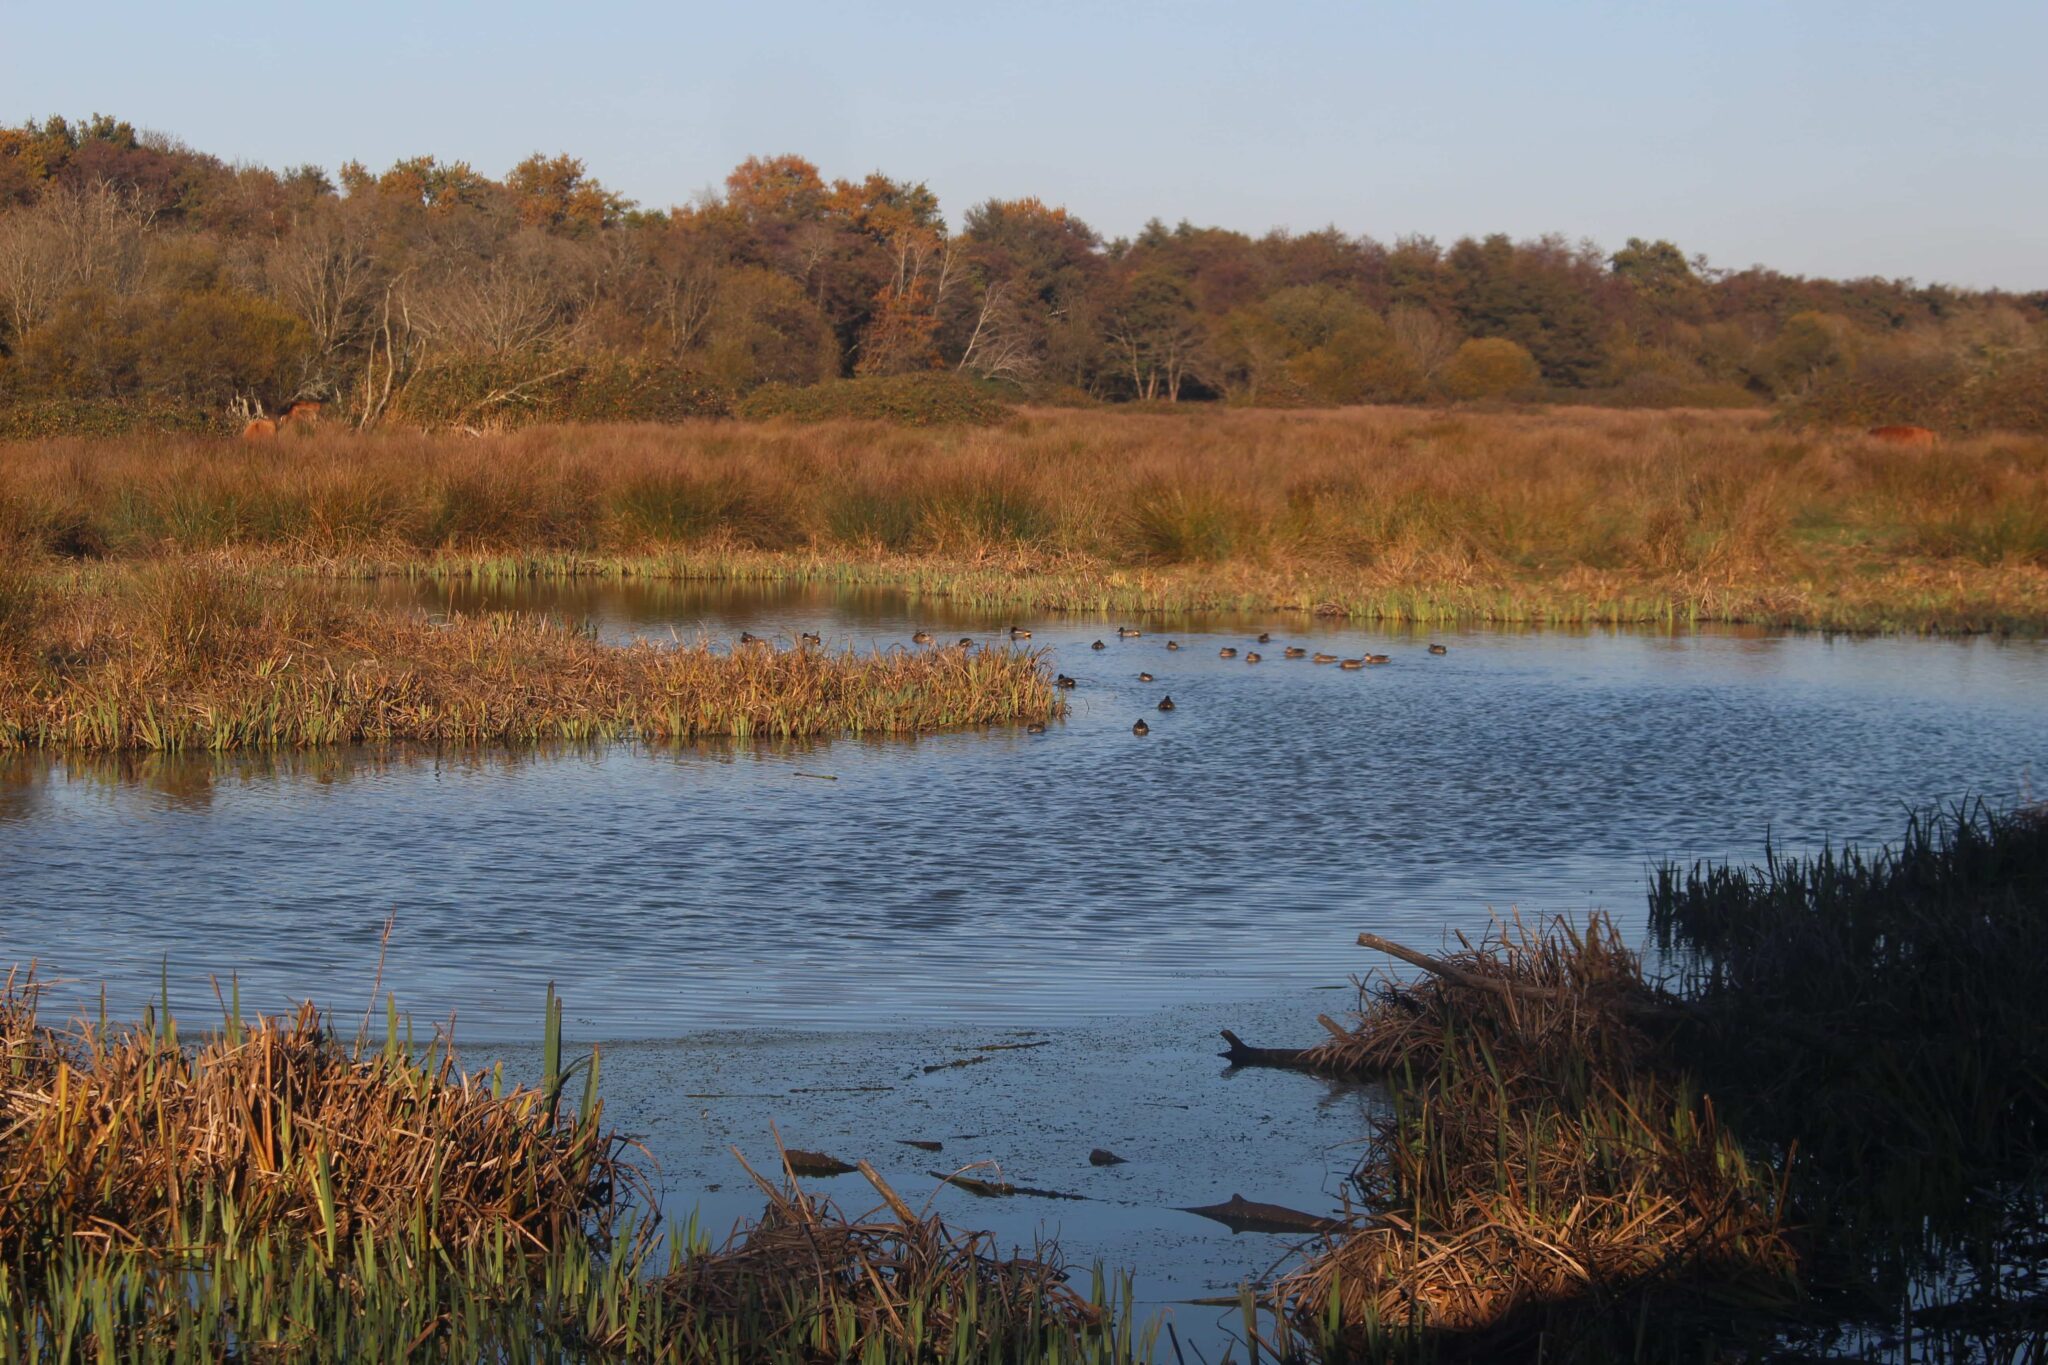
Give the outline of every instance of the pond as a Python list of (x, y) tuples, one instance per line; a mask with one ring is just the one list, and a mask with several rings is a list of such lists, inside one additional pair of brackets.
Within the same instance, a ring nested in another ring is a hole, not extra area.
[[(1912, 804), (2031, 793), (2048, 760), (2048, 647), (2038, 642), (1836, 638), (1751, 632), (1383, 632), (1298, 616), (1150, 619), (1128, 640), (1106, 619), (1018, 618), (1054, 668), (1077, 679), (1068, 717), (1047, 727), (891, 740), (503, 751), (0, 761), (0, 957), (38, 964), (55, 1012), (134, 1015), (167, 984), (180, 1016), (203, 1023), (234, 972), (245, 1008), (279, 1009), (306, 997), (355, 1020), (380, 982), (424, 1029), (451, 1016), (473, 1064), (498, 1055), (528, 1069), (548, 981), (566, 998), (572, 1042), (605, 1042), (608, 1111), (659, 1156), (666, 1203), (720, 1226), (758, 1206), (726, 1144), (772, 1161), (771, 1121), (791, 1144), (869, 1158), (923, 1196), (931, 1171), (989, 1158), (1012, 1180), (1093, 1200), (942, 1206), (1018, 1241), (1059, 1231), (1071, 1258), (1142, 1266), (1148, 1301), (1209, 1295), (1266, 1270), (1291, 1244), (1174, 1212), (1232, 1195), (1322, 1209), (1335, 1203), (1372, 1095), (1295, 1076), (1223, 1073), (1213, 1041), (1220, 1026), (1266, 1043), (1311, 1041), (1315, 1014), (1349, 1005), (1348, 977), (1378, 965), (1352, 942), (1362, 928), (1427, 949), (1499, 912), (1606, 909), (1637, 934), (1652, 863), (1895, 837)], [(823, 635), (828, 647), (909, 648), (912, 631), (1007, 645), (1010, 620), (883, 592), (655, 585), (478, 590), (390, 583), (368, 591), (439, 611), (505, 607), (559, 612), (613, 639)], [(1281, 656), (1288, 645), (1390, 662), (1354, 672)], [(1123, 1167), (1088, 1166), (1097, 1145), (1130, 1159)], [(828, 1191), (866, 1208), (865, 1186)]]

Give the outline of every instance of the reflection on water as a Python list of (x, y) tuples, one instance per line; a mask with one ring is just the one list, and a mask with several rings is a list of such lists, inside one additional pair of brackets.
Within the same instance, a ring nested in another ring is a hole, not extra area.
[[(667, 1037), (730, 1024), (848, 1028), (938, 1020), (1039, 1025), (1194, 1000), (1249, 998), (1331, 981), (1369, 965), (1349, 943), (1365, 927), (1428, 945), (1496, 908), (1609, 909), (1638, 923), (1645, 863), (1664, 856), (1754, 856), (1767, 829), (1782, 846), (1893, 836), (1904, 805), (1962, 795), (2013, 796), (2048, 762), (2048, 649), (2037, 643), (1825, 639), (1754, 634), (1462, 633), (1433, 658), (1421, 638), (1289, 617), (1181, 619), (1119, 641), (1112, 621), (1028, 620), (1055, 667), (1080, 679), (1071, 717), (1042, 736), (1006, 731), (884, 741), (461, 753), (412, 752), (0, 762), (0, 956), (82, 984), (62, 1002), (75, 1007), (107, 981), (110, 1009), (133, 1012), (156, 988), (165, 958), (183, 1009), (204, 1012), (209, 972), (239, 972), (245, 1001), (268, 1008), (308, 995), (350, 1012), (369, 997), (385, 915), (398, 916), (383, 981), (421, 1016), (457, 1012), (467, 1038), (532, 1036), (545, 981), (558, 981), (584, 1036)], [(613, 585), (492, 594), (425, 589), (428, 609), (544, 608), (589, 621), (606, 638), (823, 632), (831, 645), (902, 648), (914, 628), (992, 640), (1008, 620), (879, 592)], [(1391, 665), (1352, 674), (1278, 657), (1288, 641), (1345, 654), (1383, 650)], [(1258, 666), (1217, 658), (1263, 629), (1276, 637)]]

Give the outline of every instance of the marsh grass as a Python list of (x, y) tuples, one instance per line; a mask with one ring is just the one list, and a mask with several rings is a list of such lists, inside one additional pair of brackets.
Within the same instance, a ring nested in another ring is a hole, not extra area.
[(309, 586), (205, 561), (180, 559), (121, 569), (45, 574), (0, 660), (0, 748), (215, 750), (363, 743), (468, 743), (900, 734), (1051, 719), (1064, 708), (1039, 655), (1003, 648), (853, 654), (760, 645), (726, 648), (711, 644), (610, 646), (551, 618), (503, 614), (441, 619), (344, 603)]
[(692, 1221), (660, 1237), (630, 1142), (603, 1127), (598, 1058), (564, 1064), (560, 1004), (550, 994), (539, 1086), (507, 1086), (501, 1071), (464, 1075), (446, 1038), (416, 1048), (389, 1004), (382, 1043), (342, 1042), (308, 1006), (290, 1017), (247, 1019), (226, 999), (216, 1033), (188, 1041), (167, 1008), (131, 1025), (41, 1026), (32, 982), (10, 975), (0, 996), (5, 1075), (0, 1118), (0, 1360), (347, 1360), (376, 1359), (660, 1361), (1135, 1361), (1150, 1349), (1131, 1318), (1127, 1284), (1084, 1297), (1068, 1287), (1055, 1250), (1001, 1259), (990, 1240), (915, 1214), (888, 1188), (885, 1210), (851, 1219), (787, 1186), (766, 1185), (768, 1214), (715, 1250)]
[(1643, 1021), (1663, 1008), (1609, 922), (1597, 918), (1581, 931), (1557, 920), (1536, 929), (1508, 922), (1445, 961), (1469, 980), (1379, 978), (1348, 1034), (1312, 1050), (1310, 1061), (1323, 1073), (1387, 1078), (1394, 1104), (1370, 1136), (1355, 1179), (1364, 1212), (1274, 1287), (1280, 1320), (1325, 1359), (1372, 1358), (1447, 1349), (1478, 1358), (1572, 1335), (1591, 1304), (1620, 1324), (1659, 1293), (1708, 1283), (1724, 1301), (1787, 1302), (1792, 1296), (1793, 1252), (1782, 1228), (1777, 1178), (1749, 1160), (1704, 1098), (1662, 1058)]
[(1677, 1042), (1756, 1150), (1798, 1154), (1791, 1186), (1814, 1286), (1842, 1311), (1880, 1324), (1932, 1304), (1988, 1335), (2038, 1333), (2039, 1232), (2048, 1182), (2048, 994), (2041, 991), (2040, 964), (2048, 958), (2048, 818), (2039, 806), (1999, 809), (1973, 802), (1913, 814), (1901, 839), (1881, 849), (1829, 848), (1804, 858), (1767, 851), (1761, 865), (1662, 866), (1651, 892), (1651, 924), (1667, 956), (1669, 981), (1693, 1006)]
[(1270, 1304), (1287, 1349), (1322, 1360), (1461, 1358), (1697, 1359), (1721, 1346), (1758, 1358), (2032, 1359), (2046, 1340), (2039, 1295), (2048, 1176), (2048, 1004), (2037, 977), (2048, 948), (2048, 818), (2038, 806), (1996, 810), (1975, 802), (1913, 814), (1900, 841), (1881, 850), (1827, 849), (1808, 857), (1658, 869), (1650, 902), (1662, 965), (1654, 979), (1604, 919), (1505, 924), (1425, 966), (1420, 978), (1373, 977), (1353, 1023), (1295, 1060), (1325, 1073), (1383, 1079), (1393, 1100), (1354, 1175), (1361, 1211), (1273, 1288)]
[(1121, 610), (1183, 609), (1227, 601), (1395, 620), (1734, 621), (1864, 629), (2040, 629), (2048, 620), (2048, 439), (2008, 436), (1960, 438), (1933, 452), (1892, 449), (1851, 434), (1776, 429), (1755, 413), (1567, 409), (1446, 415), (1413, 409), (1178, 414), (1033, 409), (993, 427), (916, 430), (863, 421), (531, 428), (491, 438), (331, 430), (270, 448), (166, 435), (12, 443), (0, 463), (0, 537), (48, 554), (132, 558), (221, 549), (337, 571), (369, 565), (450, 573), (484, 560), (524, 563), (529, 572), (716, 573), (723, 566), (788, 577), (832, 569), (935, 591), (1002, 592), (1008, 605), (1060, 606), (1113, 597)]

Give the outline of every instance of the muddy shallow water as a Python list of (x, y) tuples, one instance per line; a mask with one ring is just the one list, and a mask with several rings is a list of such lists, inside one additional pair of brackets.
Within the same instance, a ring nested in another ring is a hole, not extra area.
[[(1202, 1296), (1264, 1271), (1289, 1243), (1172, 1211), (1232, 1195), (1321, 1209), (1336, 1202), (1372, 1097), (1297, 1077), (1222, 1073), (1213, 1034), (1227, 1024), (1257, 1041), (1308, 1042), (1350, 973), (1375, 965), (1351, 942), (1365, 928), (1427, 948), (1499, 910), (1611, 910), (1631, 932), (1641, 923), (1646, 868), (1659, 858), (1756, 857), (1767, 831), (1780, 848), (1895, 837), (1907, 805), (1974, 794), (2001, 800), (2033, 790), (2048, 766), (2048, 647), (2032, 642), (1834, 639), (1749, 633), (1388, 633), (1274, 615), (1149, 622), (1134, 640), (1098, 619), (1025, 619), (1055, 669), (1077, 677), (1070, 716), (1037, 736), (1014, 730), (896, 740), (466, 753), (0, 762), (0, 961), (38, 961), (58, 1009), (134, 1015), (167, 975), (179, 1013), (197, 1022), (214, 1010), (210, 974), (238, 973), (245, 1008), (275, 1008), (309, 996), (353, 1019), (370, 999), (385, 916), (397, 916), (381, 980), (421, 1022), (454, 1014), (472, 1060), (524, 1057), (550, 979), (566, 998), (573, 1041), (608, 1041), (604, 1086), (614, 1120), (647, 1135), (672, 1212), (697, 1204), (717, 1228), (757, 1206), (725, 1144), (767, 1157), (771, 1119), (791, 1144), (872, 1159), (919, 1200), (934, 1170), (993, 1158), (1011, 1181), (1090, 1196), (1088, 1202), (979, 1201), (948, 1191), (941, 1206), (1020, 1242), (1056, 1229), (1074, 1259), (1137, 1266), (1150, 1301)], [(443, 610), (490, 605), (562, 611), (612, 638), (824, 634), (829, 647), (904, 648), (913, 629), (995, 642), (1010, 620), (881, 593), (677, 587), (547, 589), (486, 596), (394, 585), (378, 590)], [(1392, 661), (1357, 673), (1280, 657), (1285, 643)], [(1093, 1145), (1131, 1157), (1128, 1166), (1089, 1168)], [(1217, 657), (1224, 645), (1265, 654), (1259, 665)], [(926, 1074), (923, 1066), (970, 1054), (986, 1061)], [(944, 1141), (929, 1160), (897, 1138)], [(1046, 1048), (975, 1051), (1019, 1038)]]

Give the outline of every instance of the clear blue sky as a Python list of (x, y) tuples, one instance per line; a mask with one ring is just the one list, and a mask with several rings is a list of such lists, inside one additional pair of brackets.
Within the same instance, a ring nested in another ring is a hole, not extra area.
[(612, 187), (653, 206), (685, 201), (750, 153), (800, 152), (833, 177), (877, 170), (931, 184), (953, 219), (982, 198), (1031, 194), (1068, 206), (1108, 235), (1131, 233), (1150, 216), (1253, 230), (1328, 226), (1375, 235), (1560, 232), (1617, 247), (1627, 236), (1668, 237), (1725, 265), (2042, 290), (2048, 276), (2048, 0), (1657, 3), (1209, 3), (873, 4), (803, 0), (711, 6), (648, 2), (324, 4), (0, 1), (0, 119), (107, 111), (225, 157), (277, 165), (438, 154), (498, 175), (532, 150), (573, 152)]

